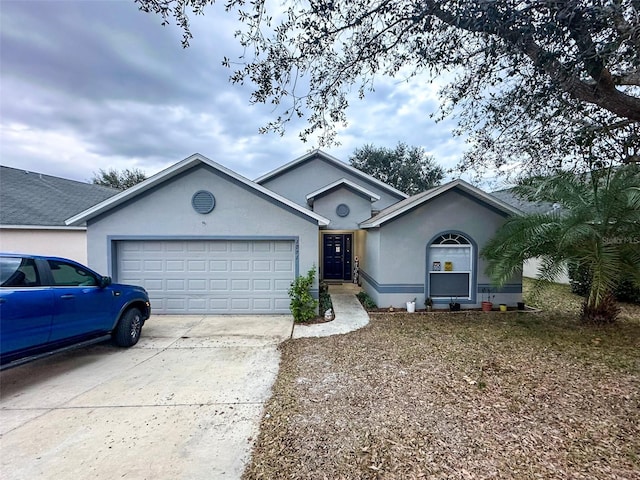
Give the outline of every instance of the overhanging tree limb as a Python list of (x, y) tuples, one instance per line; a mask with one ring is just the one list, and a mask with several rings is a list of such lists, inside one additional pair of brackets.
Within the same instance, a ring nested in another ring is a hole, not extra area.
[[(306, 116), (310, 125), (301, 133), (303, 137), (319, 129), (330, 137), (333, 124), (346, 121), (347, 95), (355, 86), (361, 98), (367, 95), (378, 76), (412, 77), (422, 72), (456, 74), (442, 95), (445, 113), (457, 115), (462, 133), (470, 136), (473, 147), (468, 156), (475, 164), (490, 161), (499, 167), (504, 156), (524, 155), (526, 164), (549, 166), (582, 156), (615, 155), (619, 162), (638, 155), (640, 116), (640, 8), (638, 0), (343, 0), (300, 2), (293, 0), (276, 3), (278, 23), (265, 22), (269, 0), (226, 0), (225, 9), (238, 12), (241, 24), (239, 43), (256, 56), (243, 58), (239, 67), (231, 76), (233, 83), (254, 84), (251, 100), (281, 106), (284, 111), (266, 129), (281, 131), (292, 116)], [(216, 0), (135, 0), (143, 10), (158, 13), (165, 23), (173, 16), (185, 33), (185, 47), (191, 37), (186, 14), (190, 9), (197, 15)], [(625, 129), (617, 129), (614, 137), (606, 126), (624, 120), (632, 123)], [(588, 136), (576, 120), (588, 118), (591, 123)], [(509, 133), (494, 139), (496, 131)], [(618, 146), (612, 151), (609, 147), (612, 141)], [(307, 91), (295, 91), (305, 85)], [(304, 76), (305, 81), (293, 84)]]

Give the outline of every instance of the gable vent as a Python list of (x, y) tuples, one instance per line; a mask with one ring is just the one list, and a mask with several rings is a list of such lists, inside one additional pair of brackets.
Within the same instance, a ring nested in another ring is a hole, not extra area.
[(340, 217), (345, 217), (349, 215), (350, 211), (349, 207), (345, 204), (339, 204), (336, 209), (336, 214)]
[(202, 214), (208, 214), (214, 209), (215, 205), (215, 198), (211, 192), (202, 190), (195, 193), (192, 198), (192, 206), (197, 213)]

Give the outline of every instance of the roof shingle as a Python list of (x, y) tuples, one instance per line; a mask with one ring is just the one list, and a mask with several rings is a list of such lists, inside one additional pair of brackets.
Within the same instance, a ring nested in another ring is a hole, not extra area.
[(117, 189), (57, 177), (4, 166), (0, 166), (0, 225), (65, 226), (66, 219), (118, 193)]

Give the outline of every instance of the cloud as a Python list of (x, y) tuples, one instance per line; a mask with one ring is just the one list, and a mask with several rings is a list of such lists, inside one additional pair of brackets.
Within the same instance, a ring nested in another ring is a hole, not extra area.
[[(64, 2), (3, 0), (0, 21), (0, 85), (0, 144), (2, 148), (2, 164), (87, 181), (97, 169), (137, 167), (151, 175), (197, 151), (252, 179), (301, 155), (318, 144), (314, 139), (304, 144), (297, 135), (306, 125), (304, 119), (291, 122), (285, 136), (258, 134), (258, 129), (275, 117), (272, 105), (250, 105), (251, 85), (232, 85), (228, 79), (231, 71), (220, 64), (224, 55), (235, 58), (243, 52), (233, 35), (239, 25), (233, 15), (224, 13), (222, 4), (209, 7), (205, 15), (190, 19), (194, 37), (188, 50), (180, 46), (181, 32), (175, 25), (161, 26), (160, 17), (140, 12), (133, 1), (95, 1), (73, 0)], [(405, 81), (381, 78), (363, 101), (354, 94), (350, 99), (347, 127), (339, 127), (338, 141), (342, 144), (327, 150), (345, 162), (354, 149), (367, 143), (392, 147), (400, 141), (425, 147), (440, 163), (451, 167), (461, 156), (465, 140), (451, 138), (452, 122), (435, 123), (429, 116), (438, 106), (434, 87), (421, 77)]]

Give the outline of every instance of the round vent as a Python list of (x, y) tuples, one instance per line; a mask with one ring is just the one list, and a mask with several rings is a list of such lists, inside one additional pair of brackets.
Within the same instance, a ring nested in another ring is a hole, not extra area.
[(195, 193), (192, 198), (192, 205), (194, 209), (197, 213), (204, 214), (208, 214), (214, 209), (215, 205), (215, 198), (211, 192), (202, 190)]
[(341, 204), (337, 206), (336, 210), (336, 214), (340, 217), (345, 217), (349, 215), (350, 211), (349, 207), (345, 204)]

